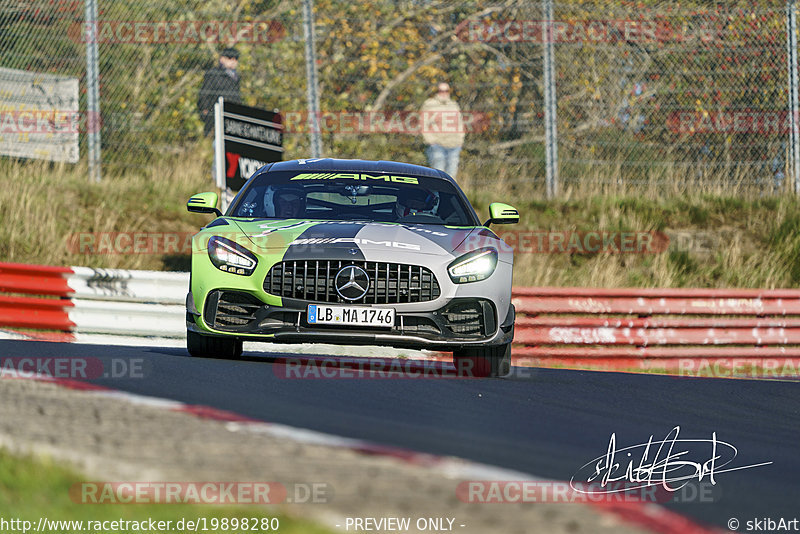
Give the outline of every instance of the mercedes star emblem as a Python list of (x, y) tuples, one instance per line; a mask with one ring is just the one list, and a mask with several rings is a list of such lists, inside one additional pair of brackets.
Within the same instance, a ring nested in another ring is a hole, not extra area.
[(351, 265), (343, 267), (336, 275), (335, 280), (335, 287), (338, 294), (345, 300), (354, 301), (363, 298), (368, 292), (370, 280), (365, 270), (358, 266)]

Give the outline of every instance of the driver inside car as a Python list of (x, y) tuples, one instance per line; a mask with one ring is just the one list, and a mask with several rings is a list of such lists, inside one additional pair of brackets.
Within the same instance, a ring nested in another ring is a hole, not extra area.
[(397, 197), (395, 209), (395, 213), (399, 219), (415, 215), (425, 215), (436, 216), (439, 203), (439, 195), (435, 192), (420, 188), (407, 188), (399, 191)]
[(304, 188), (292, 185), (283, 186), (269, 187), (266, 192), (265, 197), (266, 216), (286, 219), (300, 218), (305, 216), (306, 208), (306, 196)]

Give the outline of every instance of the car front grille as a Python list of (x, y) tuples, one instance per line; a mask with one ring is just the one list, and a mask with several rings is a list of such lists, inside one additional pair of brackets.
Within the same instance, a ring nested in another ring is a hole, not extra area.
[[(281, 297), (316, 302), (346, 302), (352, 304), (390, 304), (424, 302), (436, 299), (441, 295), (439, 284), (433, 273), (425, 267), (403, 264), (366, 261), (324, 260), (299, 260), (279, 262), (271, 268), (264, 281), (263, 287), (265, 292)], [(334, 285), (336, 275), (343, 267), (354, 265), (360, 267), (366, 271), (370, 279), (368, 291), (361, 299), (351, 301), (342, 299), (338, 294)]]

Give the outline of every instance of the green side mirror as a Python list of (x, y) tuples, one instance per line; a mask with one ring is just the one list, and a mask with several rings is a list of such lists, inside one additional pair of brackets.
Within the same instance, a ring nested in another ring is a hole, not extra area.
[(187, 209), (189, 212), (204, 213), (213, 213), (218, 216), (222, 216), (221, 212), (216, 206), (218, 199), (218, 194), (214, 192), (204, 192), (192, 196), (187, 203)]
[(519, 222), (519, 214), (517, 210), (508, 204), (502, 203), (492, 203), (489, 207), (489, 211), (490, 213), (489, 218), (483, 225), (488, 227), (491, 224), (513, 224)]

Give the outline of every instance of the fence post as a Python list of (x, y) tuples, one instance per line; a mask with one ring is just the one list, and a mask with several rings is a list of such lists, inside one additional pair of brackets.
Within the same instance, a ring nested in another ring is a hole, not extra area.
[(305, 45), (305, 55), (307, 86), (307, 105), (309, 116), (310, 137), (311, 145), (311, 157), (317, 158), (322, 156), (320, 127), (319, 122), (320, 117), (319, 110), (320, 104), (316, 58), (313, 7), (312, 0), (303, 0), (303, 14)]
[(558, 193), (558, 175), (557, 116), (557, 105), (554, 62), (553, 39), (553, 0), (543, 0), (543, 11), (545, 22), (543, 26), (544, 86), (545, 112), (545, 142), (546, 186), (547, 198), (552, 200)]
[(790, 133), (789, 164), (789, 171), (794, 187), (795, 194), (800, 194), (800, 129), (798, 125), (798, 112), (800, 108), (798, 101), (797, 41), (797, 25), (795, 0), (787, 0), (787, 64), (789, 91)]
[(101, 182), (101, 144), (100, 129), (101, 125), (100, 114), (99, 89), (98, 49), (97, 34), (97, 0), (85, 0), (86, 60), (87, 100), (87, 135), (89, 180), (95, 182)]

